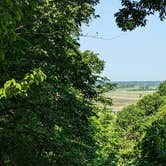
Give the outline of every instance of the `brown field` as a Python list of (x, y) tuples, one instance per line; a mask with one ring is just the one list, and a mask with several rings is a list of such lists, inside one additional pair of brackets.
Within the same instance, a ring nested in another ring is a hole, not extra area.
[(120, 111), (125, 107), (129, 105), (134, 104), (142, 97), (148, 94), (151, 94), (155, 92), (154, 90), (145, 91), (141, 90), (129, 89), (116, 89), (118, 90), (111, 91), (105, 94), (107, 96), (111, 97), (113, 101), (113, 106), (111, 107), (113, 111)]

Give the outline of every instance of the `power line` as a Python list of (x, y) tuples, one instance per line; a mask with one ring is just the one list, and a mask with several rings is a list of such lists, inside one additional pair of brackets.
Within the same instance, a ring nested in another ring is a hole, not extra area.
[(110, 38), (101, 37), (96, 35), (90, 35), (86, 34), (85, 36), (85, 34), (81, 34), (80, 37), (84, 37), (97, 39), (102, 40), (113, 40), (119, 38), (123, 35), (125, 34), (121, 34)]

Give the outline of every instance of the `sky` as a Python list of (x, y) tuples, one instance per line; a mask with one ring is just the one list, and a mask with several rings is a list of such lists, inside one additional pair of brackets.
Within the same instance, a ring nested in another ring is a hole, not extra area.
[(166, 79), (166, 26), (166, 22), (161, 22), (157, 16), (149, 16), (147, 26), (142, 28), (138, 28), (131, 32), (122, 32), (117, 26), (115, 22), (114, 13), (116, 13), (120, 7), (120, 0), (101, 0), (100, 4), (96, 6), (96, 14), (100, 14), (100, 18), (94, 19), (90, 22), (89, 26), (82, 26), (82, 33), (85, 35), (90, 35), (95, 36), (96, 34), (100, 37), (112, 40), (103, 40), (90, 37), (80, 37), (81, 50), (91, 50), (96, 53), (99, 53), (99, 57), (106, 62), (104, 71), (103, 71), (102, 75), (106, 76), (113, 81), (161, 81)]

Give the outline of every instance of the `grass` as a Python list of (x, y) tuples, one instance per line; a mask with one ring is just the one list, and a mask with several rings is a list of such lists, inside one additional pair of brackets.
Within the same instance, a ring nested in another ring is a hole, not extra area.
[(113, 91), (108, 92), (104, 95), (111, 97), (113, 101), (113, 106), (110, 108), (115, 111), (120, 111), (125, 107), (129, 105), (137, 103), (138, 100), (142, 97), (148, 94), (151, 94), (155, 92), (155, 90), (145, 90), (147, 91), (142, 90), (138, 90), (130, 88), (125, 88), (120, 89), (117, 89)]

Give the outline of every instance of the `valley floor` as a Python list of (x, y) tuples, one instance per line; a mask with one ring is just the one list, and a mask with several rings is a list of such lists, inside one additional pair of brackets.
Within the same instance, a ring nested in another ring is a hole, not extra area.
[(111, 97), (113, 101), (113, 106), (111, 107), (113, 111), (120, 111), (125, 107), (129, 105), (134, 104), (142, 97), (148, 94), (151, 94), (155, 92), (155, 90), (138, 90), (130, 88), (122, 88), (120, 89), (120, 88), (113, 91), (111, 91), (105, 94), (107, 96)]

